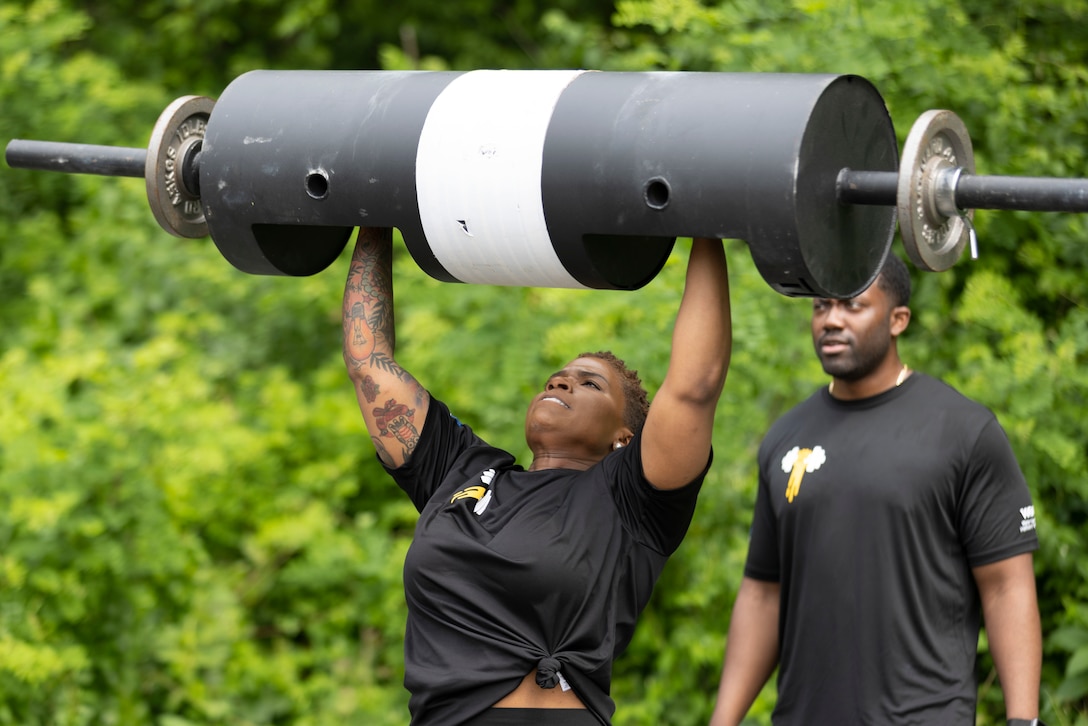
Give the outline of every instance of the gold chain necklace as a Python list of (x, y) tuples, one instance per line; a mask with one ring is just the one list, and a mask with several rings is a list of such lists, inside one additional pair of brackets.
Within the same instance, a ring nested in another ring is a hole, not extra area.
[[(903, 383), (910, 371), (907, 365), (904, 364), (896, 379), (895, 386), (898, 387)], [(829, 383), (828, 390), (832, 395), (834, 391), (834, 379)]]

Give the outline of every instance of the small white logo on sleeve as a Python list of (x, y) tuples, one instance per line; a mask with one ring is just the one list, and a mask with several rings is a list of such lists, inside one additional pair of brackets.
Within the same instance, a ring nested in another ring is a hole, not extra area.
[(482, 514), (488, 506), (492, 497), (492, 490), (490, 486), (494, 478), (496, 473), (494, 469), (488, 469), (482, 473), (480, 478), (483, 484), (487, 485), (488, 489), (484, 495), (477, 503), (474, 508), (474, 513), (478, 515)]
[(1019, 510), (1022, 517), (1020, 528), (1021, 533), (1032, 531), (1036, 529), (1036, 522), (1034, 508), (1033, 504), (1028, 506), (1020, 508)]

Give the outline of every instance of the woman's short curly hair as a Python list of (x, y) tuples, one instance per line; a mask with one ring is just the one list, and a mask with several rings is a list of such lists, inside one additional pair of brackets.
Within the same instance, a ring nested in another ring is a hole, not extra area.
[(644, 425), (649, 408), (648, 397), (636, 370), (628, 368), (625, 362), (610, 351), (599, 351), (595, 352), (583, 352), (578, 357), (596, 358), (605, 362), (613, 368), (619, 375), (622, 382), (625, 403), (624, 418), (624, 423), (634, 434), (638, 434)]

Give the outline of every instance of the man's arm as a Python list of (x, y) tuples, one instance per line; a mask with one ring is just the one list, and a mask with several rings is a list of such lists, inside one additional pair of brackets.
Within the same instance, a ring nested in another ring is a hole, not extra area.
[(342, 316), (343, 324), (343, 355), (366, 426), (380, 458), (387, 465), (395, 468), (407, 461), (418, 442), (429, 405), (429, 397), (425, 389), (406, 371), (394, 359), (395, 337), (392, 271), (392, 233), (390, 229), (360, 228), (344, 291)]
[(979, 591), (989, 646), (1004, 694), (1007, 718), (1032, 719), (1038, 716), (1040, 680), (1041, 676), (1042, 640), (1032, 554), (1026, 553), (1003, 560), (974, 568), (973, 573)]
[(732, 343), (727, 266), (721, 240), (695, 238), (693, 242), (686, 275), (685, 287), (674, 326), (669, 366), (661, 387), (654, 398), (645, 424), (642, 439), (643, 471), (649, 482), (659, 489), (676, 489), (692, 481), (705, 468), (710, 452), (714, 414), (727, 374)]
[(709, 726), (735, 726), (740, 723), (770, 677), (778, 661), (778, 618), (780, 606), (780, 583), (761, 581), (744, 576), (733, 608), (728, 633), (723, 668), (715, 708)]

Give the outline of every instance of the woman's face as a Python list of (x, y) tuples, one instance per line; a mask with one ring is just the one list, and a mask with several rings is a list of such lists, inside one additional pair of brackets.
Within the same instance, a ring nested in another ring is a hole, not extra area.
[(584, 449), (585, 455), (601, 458), (611, 451), (619, 433), (624, 427), (624, 413), (625, 401), (622, 383), (617, 372), (606, 361), (592, 357), (582, 357), (574, 360), (548, 378), (542, 391), (535, 396), (529, 406), (526, 421), (526, 437), (535, 452), (537, 441), (549, 448), (561, 448)]

